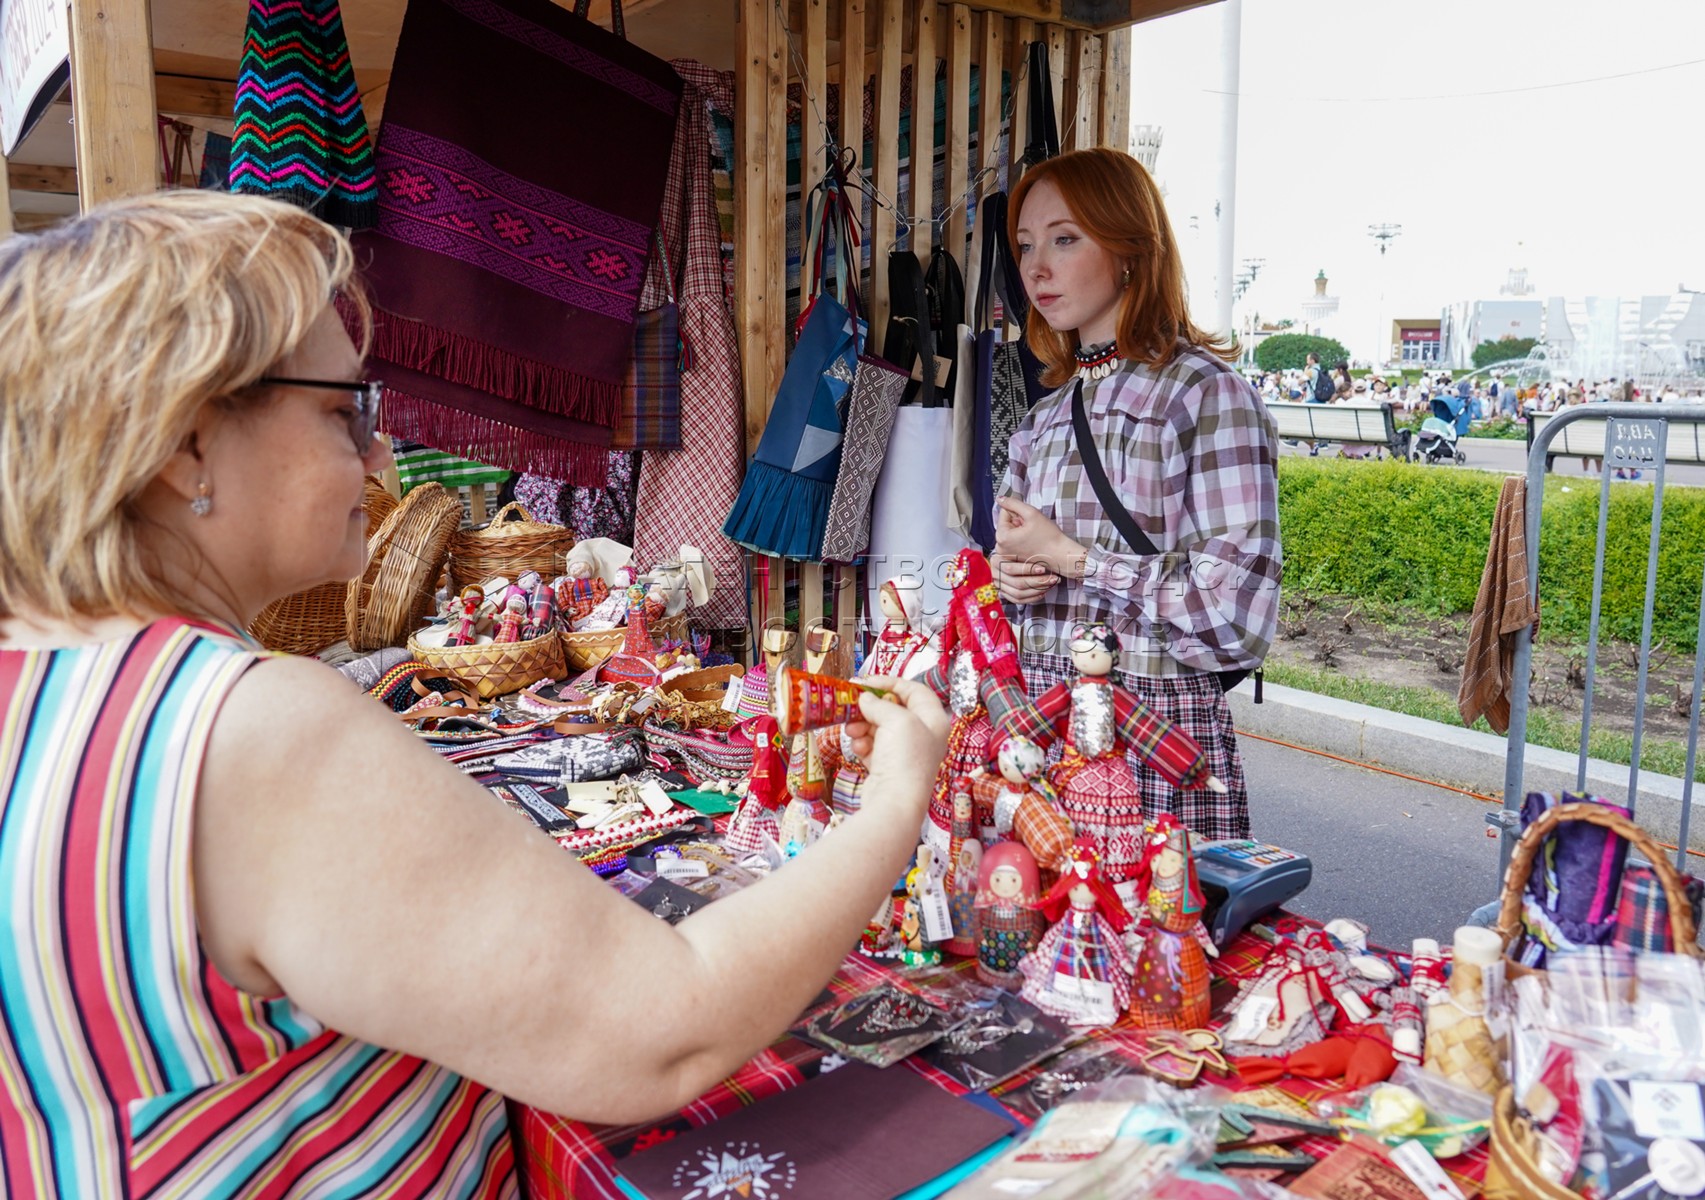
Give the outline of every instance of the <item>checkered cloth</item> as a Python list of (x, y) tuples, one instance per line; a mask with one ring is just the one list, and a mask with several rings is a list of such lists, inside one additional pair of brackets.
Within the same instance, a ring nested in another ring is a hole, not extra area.
[[(1623, 871), (1611, 944), (1639, 951), (1673, 952), (1675, 948), (1671, 919), (1671, 907), (1656, 872), (1650, 866), (1634, 865)], [(1699, 923), (1701, 894), (1705, 891), (1705, 884), (1690, 875), (1685, 882), (1696, 929)]]
[(488, 483), (503, 484), (511, 475), (507, 469), (493, 467), (414, 443), (398, 442), (393, 451), (396, 462), (401, 490), (406, 495), (409, 490), (429, 482), (437, 482), (449, 489), (464, 487), (482, 487)]
[(662, 305), (637, 313), (634, 332), (634, 357), (623, 385), (621, 407), (612, 441), (613, 450), (677, 450), (681, 448), (680, 409), (680, 374), (683, 352), (673, 278), (668, 278), (670, 257), (660, 253), (653, 255), (648, 268), (665, 276), (664, 285), (668, 298)]
[[(1213, 676), (1193, 673), (1165, 677), (1141, 677), (1117, 669), (1112, 677), (1154, 713), (1185, 734), (1200, 747), (1207, 771), (1220, 779), (1228, 789), (1223, 796), (1201, 786), (1182, 790), (1134, 753), (1128, 757), (1142, 801), (1142, 815), (1149, 819), (1168, 811), (1200, 838), (1213, 840), (1250, 837), (1248, 794), (1229, 707)], [(1077, 680), (1078, 673), (1069, 659), (1053, 655), (1023, 653), (1023, 667), (1032, 695), (1043, 696), (1056, 685)]]
[[(626, 1200), (614, 1181), (620, 1159), (804, 1083), (819, 1074), (826, 1051), (787, 1034), (728, 1078), (670, 1119), (649, 1125), (594, 1126), (511, 1104), (510, 1115), (521, 1135), (521, 1164), (532, 1200)], [(850, 954), (818, 1002), (802, 1014), (801, 1025), (812, 1016), (887, 982), (913, 992), (920, 989), (900, 969)], [(1236, 991), (1238, 981), (1258, 972), (1271, 945), (1247, 932), (1232, 940), (1212, 964), (1212, 1007), (1217, 1014)], [(1112, 1028), (1087, 1031), (1088, 1039), (1112, 1045), (1120, 1056), (1134, 1064), (1147, 1052), (1150, 1032), (1136, 1029), (1127, 1016)], [(1486, 1147), (1444, 1163), (1447, 1172), (1468, 1197), (1478, 1196), (1486, 1165)], [(1339, 1090), (1337, 1082), (1286, 1079), (1254, 1091), (1273, 1092), (1307, 1103)], [(967, 1088), (913, 1057), (902, 1064), (954, 1095), (965, 1095)], [(1046, 1059), (990, 1091), (997, 1100), (1024, 1089), (1050, 1062)], [(1303, 1150), (1322, 1158), (1340, 1144), (1335, 1138), (1315, 1136), (1296, 1144)], [(1243, 1092), (1251, 1090), (1236, 1077), (1206, 1076), (1202, 1084)], [(952, 964), (958, 970), (974, 969), (975, 959)], [(1027, 1122), (1027, 1116), (1007, 1105), (1015, 1120)], [(1216, 1016), (1213, 1027), (1224, 1023)]]
[(1145, 678), (1253, 668), (1262, 663), (1276, 630), (1281, 564), (1276, 472), (1277, 442), (1274, 422), (1246, 381), (1217, 357), (1185, 347), (1162, 369), (1125, 361), (1113, 375), (1083, 388), (1090, 431), (1112, 487), (1160, 555), (1134, 554), (1103, 509), (1084, 473), (1073, 430), (1071, 388), (1061, 388), (1030, 411), (1012, 438), (1004, 492), (1038, 508), (1070, 538), (1089, 549), (1083, 580), (1064, 580), (1040, 601), (1020, 609), (1025, 646), (1045, 653), (1065, 655), (1075, 622), (1104, 622), (1120, 634), (1122, 668)]
[[(690, 349), (690, 365), (680, 373), (680, 450), (646, 452), (640, 474), (633, 543), (637, 561), (651, 563), (678, 554), (683, 544), (701, 549), (717, 583), (708, 605), (689, 613), (694, 624), (707, 629), (744, 628), (748, 616), (744, 558), (740, 549), (722, 535), (721, 528), (739, 490), (745, 454), (744, 402), (737, 337), (723, 282), (720, 229), (712, 170), (712, 106), (731, 114), (734, 109), (732, 72), (717, 72), (687, 59), (672, 62), (685, 84), (660, 221), (661, 233), (670, 249), (685, 246), (678, 300), (680, 337)], [(664, 299), (660, 287), (648, 280), (640, 308), (654, 307)]]

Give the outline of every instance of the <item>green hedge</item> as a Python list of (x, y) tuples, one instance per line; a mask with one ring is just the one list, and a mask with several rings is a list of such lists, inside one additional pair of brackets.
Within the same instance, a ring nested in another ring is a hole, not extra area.
[[(1501, 476), (1473, 470), (1382, 462), (1283, 458), (1278, 471), (1286, 590), (1305, 590), (1407, 603), (1440, 615), (1471, 611), (1482, 573)], [(1541, 612), (1551, 637), (1587, 637), (1599, 490), (1592, 481), (1554, 477), (1547, 481), (1540, 559)], [(1705, 565), (1705, 488), (1666, 488), (1653, 637), (1690, 652), (1696, 639), (1702, 569)], [(1640, 631), (1653, 488), (1620, 484), (1610, 489), (1602, 635), (1636, 641)]]

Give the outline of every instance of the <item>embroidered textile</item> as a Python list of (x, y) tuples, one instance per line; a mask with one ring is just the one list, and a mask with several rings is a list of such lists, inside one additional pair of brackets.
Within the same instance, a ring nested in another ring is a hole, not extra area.
[(376, 220), (377, 191), (373, 146), (359, 94), (337, 0), (251, 0), (235, 95), (233, 140), (229, 143), (229, 190), (288, 201), (335, 225), (369, 229)]
[[(399, 39), (377, 151), (378, 224), (357, 239), (376, 307), (371, 370), (389, 385), (385, 420), (419, 440), (496, 465), (598, 486), (633, 349), (633, 329), (667, 169), (680, 83), (669, 65), (546, 0), (411, 0)], [(572, 114), (596, 112), (597, 120), (564, 119)]]

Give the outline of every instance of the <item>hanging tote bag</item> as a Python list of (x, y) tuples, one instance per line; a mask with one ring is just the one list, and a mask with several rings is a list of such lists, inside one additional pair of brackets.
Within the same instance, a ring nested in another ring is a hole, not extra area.
[(946, 568), (969, 541), (948, 527), (947, 490), (942, 486), (951, 462), (951, 408), (904, 405), (898, 410), (875, 490), (868, 561), (869, 589), (866, 600), (868, 613), (880, 612), (878, 591), (882, 582), (900, 574), (912, 574), (923, 582), (922, 607), (929, 629), (946, 610), (951, 591), (944, 581)]
[(934, 364), (937, 354), (934, 330), (928, 319), (929, 307), (923, 268), (914, 252), (908, 248), (890, 250), (888, 261), (891, 313), (884, 335), (882, 354), (884, 360), (902, 371), (917, 376), (906, 384), (903, 403), (921, 403), (926, 407), (935, 407), (941, 402), (935, 372), (917, 364)]
[(895, 419), (908, 379), (906, 373), (882, 359), (866, 355), (860, 357), (850, 396), (844, 443), (824, 538), (822, 556), (825, 561), (847, 565), (859, 557), (870, 544), (872, 496), (886, 453)]
[[(808, 262), (817, 291), (803, 316), (797, 342), (784, 374), (760, 441), (723, 530), (726, 537), (760, 554), (819, 561), (842, 450), (842, 413), (855, 376), (860, 341), (856, 276), (857, 237), (840, 170), (831, 170), (813, 198)], [(829, 290), (824, 273), (829, 237), (837, 241), (833, 276), (840, 296)]]
[(613, 451), (681, 449), (680, 374), (687, 364), (680, 330), (673, 265), (660, 229), (653, 240), (657, 253), (655, 270), (659, 270), (666, 296), (665, 303), (636, 315), (634, 330), (634, 358), (623, 385), (622, 404), (612, 442)]

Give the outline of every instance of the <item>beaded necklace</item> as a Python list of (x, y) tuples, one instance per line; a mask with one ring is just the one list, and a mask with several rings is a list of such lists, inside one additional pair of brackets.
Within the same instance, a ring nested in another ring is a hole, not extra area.
[(1092, 382), (1111, 376), (1119, 359), (1116, 341), (1107, 341), (1077, 348), (1073, 353), (1077, 363), (1077, 375), (1087, 381)]

